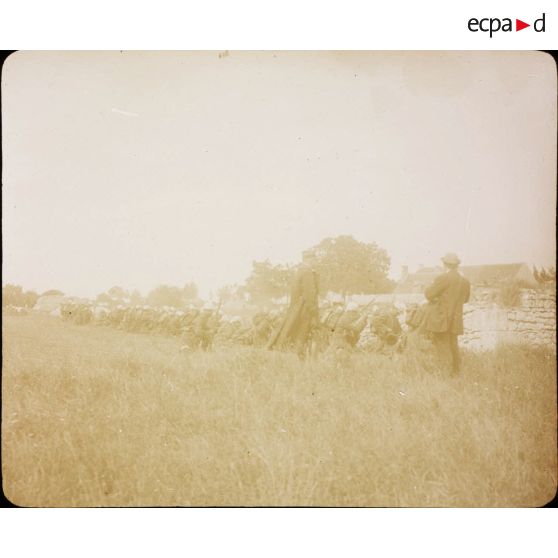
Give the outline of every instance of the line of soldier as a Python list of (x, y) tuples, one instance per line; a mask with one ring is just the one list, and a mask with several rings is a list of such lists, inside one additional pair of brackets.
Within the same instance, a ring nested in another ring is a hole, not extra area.
[(21, 306), (17, 306), (13, 305), (9, 305), (3, 306), (2, 311), (3, 315), (11, 315), (24, 316), (29, 314), (30, 312), (30, 308)]
[(90, 324), (112, 327), (124, 331), (137, 333), (160, 334), (181, 337), (184, 349), (198, 349), (208, 350), (215, 346), (223, 346), (235, 344), (265, 346), (267, 338), (278, 321), (279, 311), (262, 311), (253, 316), (249, 322), (238, 317), (231, 317), (220, 313), (219, 308), (211, 304), (206, 304), (200, 309), (193, 307), (182, 310), (169, 307), (158, 308), (147, 306), (120, 306), (112, 307), (82, 302), (67, 302), (62, 304), (60, 311), (61, 318), (79, 325)]
[(292, 351), (302, 359), (312, 354), (328, 351), (334, 354), (357, 349), (383, 351), (401, 350), (408, 337), (403, 334), (402, 323), (414, 338), (424, 337), (434, 348), (440, 361), (449, 365), (452, 374), (457, 374), (461, 366), (457, 337), (463, 334), (463, 305), (469, 301), (471, 283), (457, 272), (461, 260), (455, 253), (449, 253), (442, 257), (446, 272), (436, 278), (424, 291), (426, 301), (421, 305), (413, 305), (408, 308), (403, 322), (402, 309), (393, 305), (375, 305), (369, 313), (368, 306), (360, 309), (355, 303), (346, 307), (333, 303), (319, 304), (319, 276), (316, 270), (317, 257), (314, 250), (306, 250), (292, 282), (289, 305), (278, 311), (261, 311), (246, 324), (239, 319), (222, 316), (218, 308), (207, 305), (200, 310), (192, 308), (185, 311), (142, 307), (118, 307), (114, 310), (83, 305), (65, 306), (61, 312), (63, 318), (85, 323), (92, 321), (130, 331), (163, 333), (182, 336), (184, 350), (208, 350), (214, 347), (241, 344), (265, 347), (271, 350)]
[[(458, 336), (464, 333), (463, 314), (463, 307), (470, 299), (470, 282), (459, 273), (460, 258), (454, 253), (448, 253), (440, 259), (447, 270), (436, 278), (424, 291), (425, 302), (413, 312), (409, 312), (407, 324), (415, 339), (423, 338), (432, 344), (441, 365), (449, 370), (451, 375), (458, 375), (460, 368), (460, 359), (458, 343)], [(296, 272), (291, 285), (290, 303), (281, 326), (273, 335), (268, 346), (271, 349), (296, 352), (300, 359), (305, 359), (312, 351), (316, 331), (322, 329), (323, 320), (320, 314), (319, 302), (320, 282), (318, 271), (318, 253), (314, 250), (305, 250), (302, 255), (302, 261)], [(355, 311), (352, 322), (348, 310), (338, 318), (333, 318), (328, 347), (335, 353), (341, 352), (359, 342), (367, 321)], [(389, 327), (392, 321), (394, 325), (397, 320), (390, 317), (393, 312), (387, 312), (386, 316), (380, 319), (374, 313), (369, 320), (369, 331), (380, 340), (381, 345), (402, 345), (402, 337), (395, 327)]]
[[(193, 307), (181, 310), (169, 307), (157, 308), (146, 306), (121, 306), (111, 307), (81, 302), (67, 302), (62, 304), (60, 311), (62, 319), (81, 325), (90, 324), (110, 327), (128, 332), (166, 335), (180, 337), (182, 350), (209, 350), (222, 347), (241, 346), (269, 347), (271, 339), (283, 322), (286, 312), (286, 307), (274, 310), (264, 309), (258, 312), (250, 319), (243, 319), (222, 314), (218, 306), (206, 304), (200, 309)], [(376, 304), (370, 308), (351, 303), (345, 306), (340, 302), (325, 302), (320, 309), (320, 321), (311, 334), (311, 349), (313, 353), (355, 350), (390, 352), (400, 349), (403, 339), (402, 310), (393, 304)]]

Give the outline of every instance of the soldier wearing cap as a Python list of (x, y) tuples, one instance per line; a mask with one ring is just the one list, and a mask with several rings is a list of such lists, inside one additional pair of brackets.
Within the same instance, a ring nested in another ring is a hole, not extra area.
[(328, 349), (335, 328), (343, 313), (343, 307), (342, 302), (328, 301), (320, 308), (320, 322), (318, 326), (314, 331), (312, 336), (313, 346), (313, 351), (317, 354), (322, 352)]
[(397, 343), (401, 340), (402, 329), (398, 318), (399, 312), (398, 308), (392, 303), (389, 303), (381, 305), (374, 305), (370, 317), (370, 331), (378, 339), (378, 346), (375, 348), (380, 352), (387, 354), (391, 354), (394, 350), (398, 350), (401, 346)]
[(360, 338), (361, 334), (367, 323), (367, 315), (360, 315), (357, 303), (352, 302), (347, 305), (347, 308), (338, 315), (335, 323), (332, 326), (329, 350), (334, 352), (350, 350), (355, 348)]
[(450, 360), (453, 374), (458, 374), (460, 367), (460, 363), (457, 337), (463, 333), (463, 305), (469, 301), (470, 293), (470, 282), (458, 272), (460, 260), (456, 254), (448, 253), (441, 259), (448, 272), (437, 277), (430, 286), (425, 289), (425, 295), (428, 301), (427, 309), (425, 315), (423, 325), (424, 330), (429, 333), (440, 358), (445, 361)]
[(319, 307), (318, 302), (319, 278), (315, 268), (317, 261), (315, 251), (309, 250), (303, 252), (303, 260), (294, 279), (291, 290), (290, 304), (286, 315), (281, 325), (273, 334), (268, 344), (269, 349), (279, 349), (294, 350), (302, 359), (306, 356), (312, 331), (319, 324)]

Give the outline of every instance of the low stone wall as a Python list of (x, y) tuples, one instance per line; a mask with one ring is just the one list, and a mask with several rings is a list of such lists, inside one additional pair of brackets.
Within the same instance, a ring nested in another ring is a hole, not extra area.
[[(513, 307), (504, 307), (500, 302), (500, 291), (494, 288), (474, 287), (471, 292), (471, 300), (464, 308), (464, 325), (465, 333), (459, 339), (460, 345), (473, 350), (491, 350), (501, 343), (520, 343), (538, 346), (556, 347), (556, 292), (553, 288), (548, 290), (520, 289), (518, 304)], [(366, 304), (372, 299), (377, 302), (388, 302), (403, 306), (415, 303), (425, 303), (424, 293), (399, 293), (384, 295), (363, 295), (350, 297), (359, 304)], [(400, 320), (404, 322), (404, 313), (400, 313)]]
[(471, 303), (464, 306), (464, 325), (465, 333), (460, 339), (460, 345), (476, 350), (489, 350), (501, 343), (521, 343), (536, 346), (556, 347), (556, 296), (555, 291), (540, 291), (522, 288), (517, 306), (507, 308), (502, 306), (498, 303), (493, 290), (485, 289), (473, 294)]

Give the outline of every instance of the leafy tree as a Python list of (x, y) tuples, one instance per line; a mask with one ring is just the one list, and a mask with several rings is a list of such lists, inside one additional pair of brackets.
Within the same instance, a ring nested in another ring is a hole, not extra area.
[(183, 296), (184, 300), (188, 301), (193, 300), (198, 298), (198, 289), (196, 284), (192, 282), (190, 283), (185, 284), (182, 290), (183, 292)]
[[(374, 243), (368, 244), (357, 241), (351, 236), (344, 235), (333, 238), (326, 238), (312, 248), (317, 256), (316, 270), (320, 276), (320, 289), (323, 293), (330, 291), (346, 294), (370, 294), (391, 292), (396, 284), (387, 277), (391, 260), (386, 251)], [(253, 261), (252, 273), (246, 281), (245, 289), (256, 302), (277, 298), (289, 293), (296, 267), (287, 265), (274, 265), (267, 260), (262, 262)]]
[(43, 292), (41, 296), (62, 296), (65, 294), (61, 291), (56, 289), (53, 289)]
[(35, 291), (25, 291), (24, 293), (22, 286), (17, 285), (8, 284), (2, 287), (2, 306), (9, 306), (7, 305), (22, 307), (33, 308), (39, 297)]
[(175, 286), (160, 285), (148, 293), (146, 300), (148, 305), (155, 306), (170, 306), (178, 308), (183, 307), (183, 289)]
[(100, 303), (105, 303), (109, 304), (113, 302), (113, 298), (108, 295), (109, 294), (102, 292), (104, 293), (100, 293), (96, 298), (96, 301)]
[(242, 298), (245, 288), (241, 286), (237, 285), (227, 285), (220, 288), (217, 293), (217, 296), (222, 303), (237, 299)]
[(324, 292), (331, 291), (346, 294), (371, 294), (391, 292), (396, 284), (387, 277), (390, 264), (390, 259), (386, 251), (374, 243), (367, 243), (359, 242), (351, 236), (345, 235), (334, 238), (326, 238), (317, 245), (313, 247), (318, 261), (316, 268), (320, 276), (320, 289)]
[(131, 304), (136, 305), (141, 305), (145, 303), (145, 301), (140, 292), (136, 289), (137, 290), (132, 291), (129, 296), (130, 302)]
[(2, 306), (10, 306), (8, 305), (16, 306), (20, 306), (19, 302), (23, 295), (23, 290), (21, 286), (17, 285), (8, 284), (2, 287)]
[(108, 295), (114, 299), (122, 299), (127, 298), (129, 297), (129, 293), (123, 288), (119, 286), (114, 286), (107, 291)]
[(251, 274), (246, 281), (245, 290), (251, 297), (256, 302), (266, 301), (272, 298), (277, 298), (288, 294), (292, 280), (294, 276), (295, 268), (288, 265), (273, 265), (268, 260), (261, 262), (254, 261)]
[(35, 305), (39, 297), (37, 293), (34, 291), (27, 291), (23, 293), (22, 300), (22, 306), (29, 308), (33, 308)]

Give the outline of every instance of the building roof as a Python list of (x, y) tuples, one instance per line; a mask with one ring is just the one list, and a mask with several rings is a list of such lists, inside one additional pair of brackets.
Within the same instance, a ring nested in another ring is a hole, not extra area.
[[(536, 286), (537, 283), (531, 270), (525, 263), (514, 263), (510, 264), (495, 264), (468, 266), (463, 266), (459, 268), (460, 273), (470, 281), (472, 285), (481, 286), (493, 286), (508, 280), (518, 279), (522, 281), (527, 285)], [(394, 291), (396, 293), (401, 293), (420, 292), (433, 281), (436, 277), (444, 272), (444, 268), (440, 267), (423, 267), (415, 273), (409, 274), (397, 285)]]
[(461, 273), (473, 284), (479, 285), (484, 284), (489, 285), (503, 281), (517, 278), (520, 273), (525, 271), (524, 266), (530, 275), (532, 275), (531, 269), (524, 263), (515, 263), (511, 264), (495, 264), (471, 266), (465, 266), (461, 268)]

